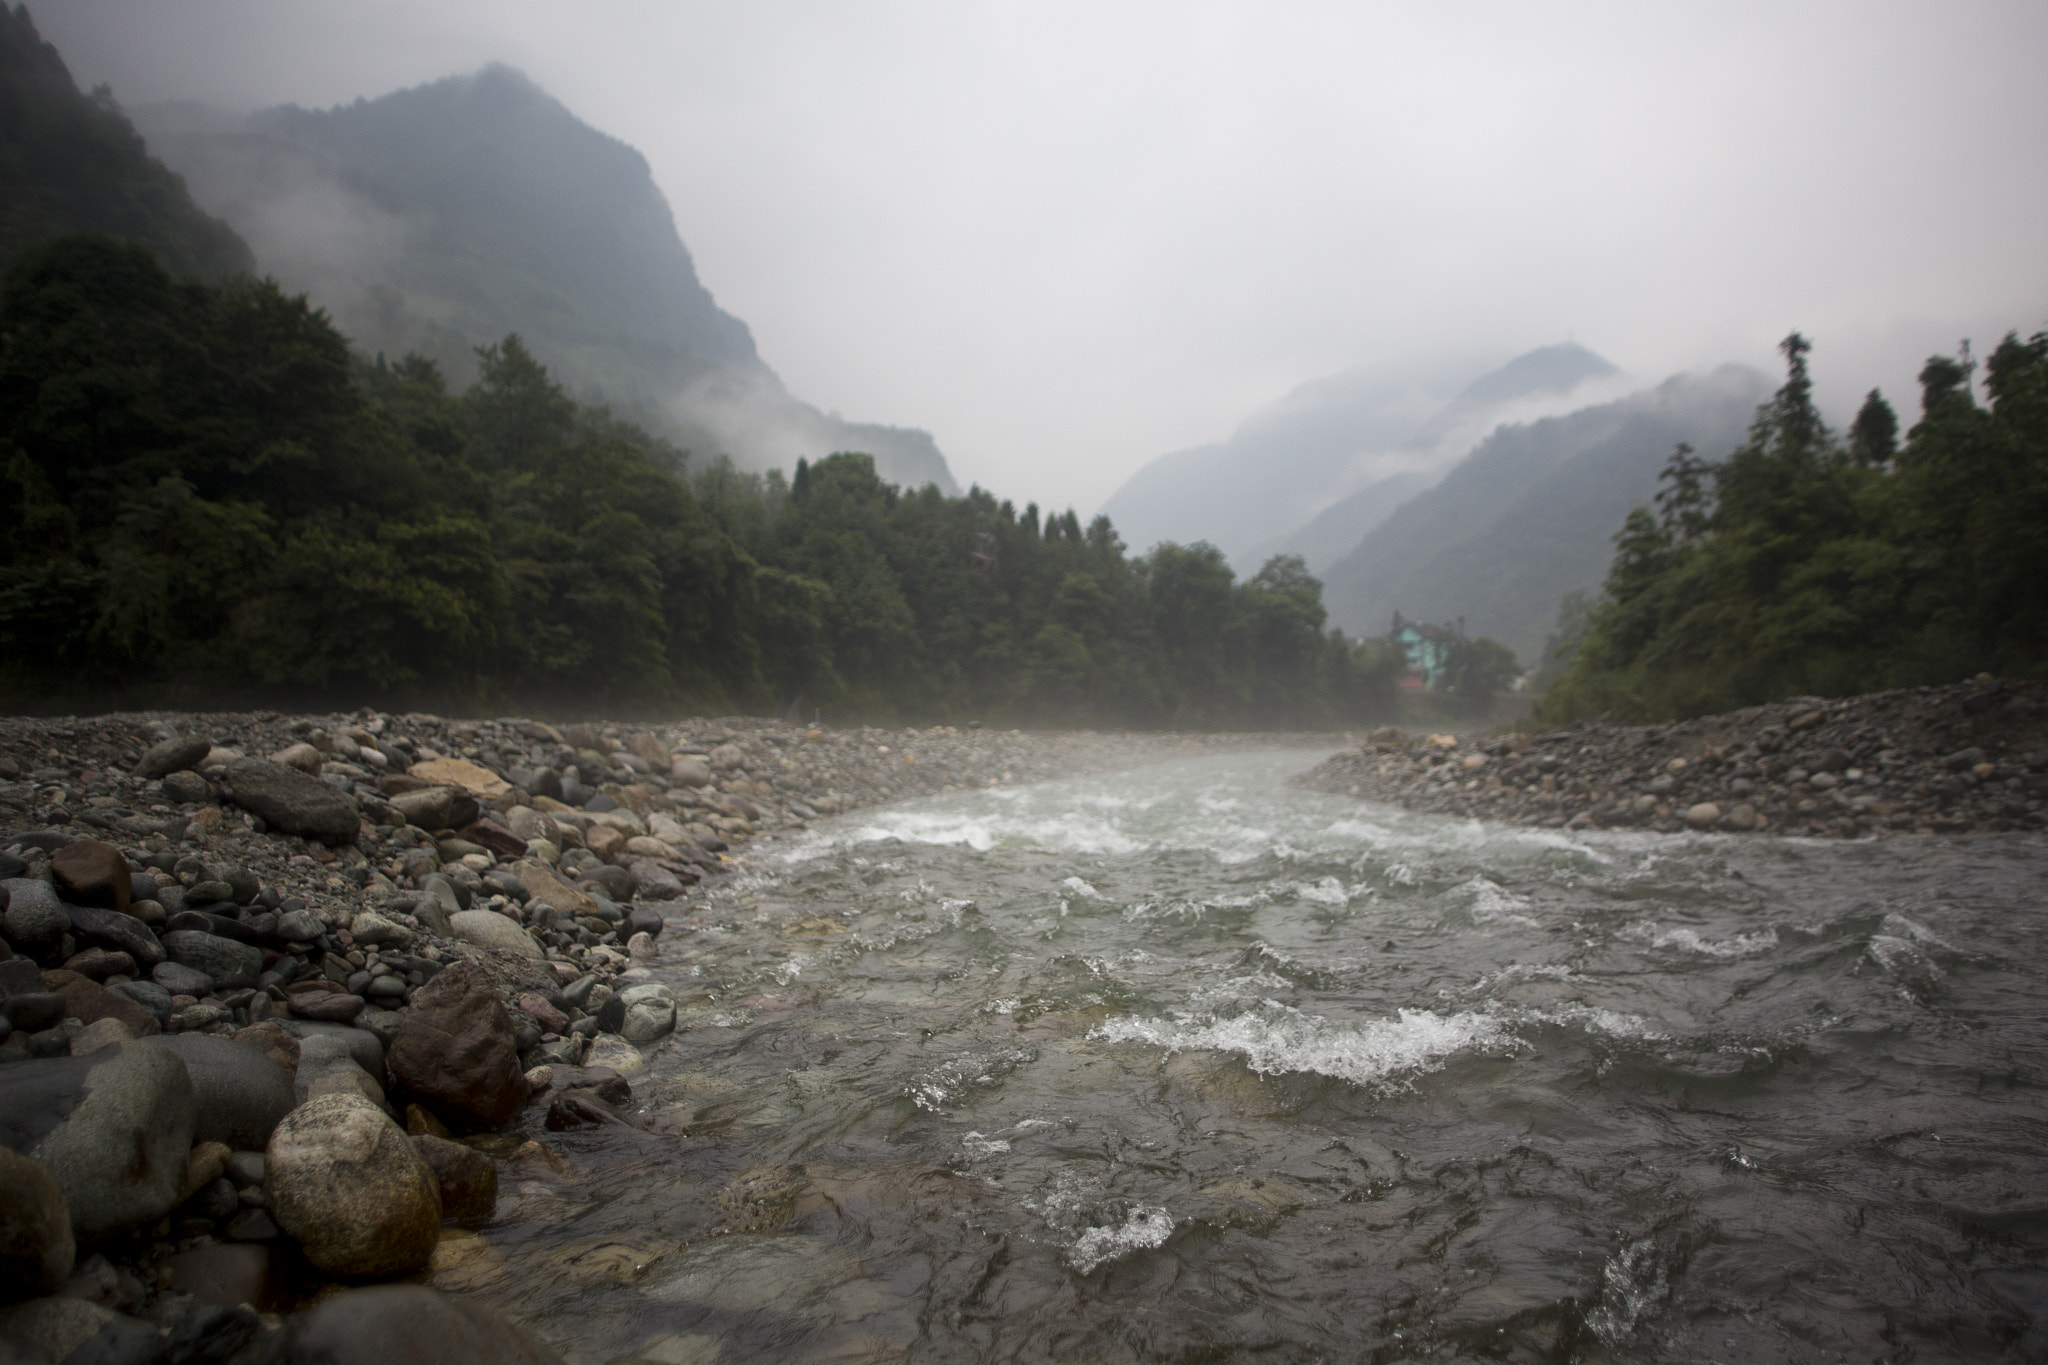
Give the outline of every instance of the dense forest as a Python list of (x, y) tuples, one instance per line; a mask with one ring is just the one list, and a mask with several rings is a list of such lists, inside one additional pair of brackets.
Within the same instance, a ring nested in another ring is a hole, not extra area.
[(1549, 653), (1570, 656), (1540, 707), (1550, 721), (1606, 712), (1638, 720), (1712, 713), (1798, 694), (1845, 695), (1898, 686), (1950, 682), (1983, 671), (2023, 677), (2048, 670), (2048, 334), (2008, 335), (1982, 365), (1983, 403), (1977, 399), (1978, 367), (1969, 354), (1931, 358), (1920, 373), (1922, 417), (1901, 443), (1898, 416), (1873, 389), (1844, 435), (1830, 431), (1813, 403), (1806, 339), (1794, 333), (1782, 345), (1788, 377), (1737, 450), (1716, 463), (1681, 445), (1666, 466), (1655, 508), (1635, 508), (1615, 539), (1617, 549), (1600, 598), (1589, 607), (1568, 601), (1565, 628)]
[[(740, 473), (721, 460), (693, 468), (680, 451), (566, 395), (514, 335), (481, 351), (478, 382), (456, 395), (426, 360), (361, 359), (322, 313), (268, 281), (176, 279), (141, 245), (75, 235), (26, 252), (0, 291), (0, 516), (7, 538), (0, 578), (0, 680), (10, 704), (342, 698), (468, 710), (521, 705), (561, 714), (740, 708), (912, 720), (1062, 721), (1126, 725), (1318, 725), (1370, 719), (1387, 708), (1405, 661), (1385, 648), (1326, 631), (1319, 586), (1296, 559), (1278, 558), (1245, 582), (1206, 544), (1128, 555), (1108, 521), (1015, 508), (985, 492), (904, 491), (877, 478), (869, 458), (849, 453), (798, 466), (793, 479)], [(1468, 694), (1500, 684), (1498, 662), (1459, 675)]]

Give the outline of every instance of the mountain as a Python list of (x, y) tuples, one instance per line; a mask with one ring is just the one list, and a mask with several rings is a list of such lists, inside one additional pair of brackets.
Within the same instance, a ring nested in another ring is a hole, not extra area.
[(1535, 350), (1475, 379), (1470, 362), (1361, 368), (1305, 383), (1244, 422), (1228, 440), (1159, 457), (1139, 470), (1103, 505), (1131, 545), (1143, 547), (1160, 540), (1207, 541), (1224, 550), (1242, 571), (1251, 571), (1273, 553), (1301, 553), (1315, 569), (1342, 556), (1398, 502), (1428, 484), (1493, 425), (1535, 403), (1551, 403), (1587, 382), (1615, 374), (1614, 366), (1583, 347), (1567, 344)]
[(1713, 458), (1737, 446), (1771, 385), (1763, 374), (1732, 364), (1707, 374), (1677, 376), (1652, 389), (1557, 417), (1501, 426), (1429, 489), (1405, 501), (1323, 574), (1331, 623), (1359, 635), (1383, 634), (1396, 611), (1409, 618), (1444, 624), (1463, 617), (1468, 633), (1500, 639), (1526, 662), (1535, 659), (1562, 596), (1573, 589), (1598, 589), (1612, 556), (1612, 539), (1630, 508), (1654, 498), (1661, 468), (1681, 440)]
[(199, 210), (182, 180), (150, 156), (134, 126), (103, 91), (82, 95), (56, 49), (40, 38), (25, 7), (0, 7), (0, 268), (40, 240), (87, 230), (146, 244), (174, 274), (216, 276), (251, 268), (251, 252), (230, 227)]
[(726, 453), (744, 468), (764, 469), (848, 449), (872, 453), (884, 477), (913, 486), (931, 482), (955, 490), (943, 456), (924, 431), (842, 421), (794, 398), (759, 356), (747, 325), (721, 308), (701, 282), (646, 160), (634, 148), (589, 126), (516, 70), (494, 67), (322, 111), (285, 106), (236, 117), (185, 104), (138, 112), (153, 145), (191, 184), (196, 195), (246, 236), (263, 268), (290, 288), (307, 291), (365, 350), (428, 355), (458, 384), (476, 372), (473, 347), (515, 331), (570, 390), (677, 439), (700, 457)]

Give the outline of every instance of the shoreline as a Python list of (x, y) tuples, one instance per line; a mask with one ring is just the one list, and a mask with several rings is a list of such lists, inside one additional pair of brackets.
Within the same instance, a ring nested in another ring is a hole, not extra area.
[(1799, 698), (1686, 721), (1637, 726), (1588, 721), (1560, 731), (1470, 739), (1378, 729), (1364, 743), (1293, 780), (1310, 789), (1394, 804), (1414, 811), (1563, 829), (1637, 828), (1847, 838), (2040, 830), (2048, 827), (2048, 684), (1982, 678), (1941, 688), (1900, 689), (1845, 699)]

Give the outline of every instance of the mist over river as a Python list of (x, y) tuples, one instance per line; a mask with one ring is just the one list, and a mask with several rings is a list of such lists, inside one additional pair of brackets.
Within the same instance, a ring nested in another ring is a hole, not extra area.
[(530, 1154), (507, 1166), (497, 1224), (444, 1243), (433, 1282), (479, 1294), (524, 1318), (575, 1361), (833, 1361), (1964, 1360), (2048, 1357), (2048, 996), (2041, 973), (2048, 842), (2034, 834), (1857, 842), (1545, 831), (1410, 814), (1285, 785), (1321, 753), (1207, 755), (1118, 774), (938, 797), (864, 811), (754, 850), (746, 867), (670, 923), (656, 975), (683, 998), (682, 1028), (629, 1077), (646, 1130), (613, 1126), (544, 1135), (560, 1164)]

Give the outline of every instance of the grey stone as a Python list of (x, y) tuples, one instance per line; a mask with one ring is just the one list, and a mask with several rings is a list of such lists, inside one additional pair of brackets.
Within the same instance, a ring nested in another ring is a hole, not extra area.
[(194, 736), (173, 736), (150, 747), (142, 756), (133, 770), (135, 776), (144, 780), (162, 779), (174, 773), (191, 769), (199, 765), (212, 747), (208, 740)]
[(359, 1015), (354, 1025), (357, 1029), (371, 1034), (388, 1050), (400, 1030), (404, 1017), (398, 1010), (381, 1008), (373, 1004)]
[(618, 998), (624, 1007), (619, 1033), (628, 1042), (638, 1044), (653, 1042), (673, 1032), (676, 1019), (676, 1003), (666, 987), (655, 984), (646, 984), (627, 988)]
[(41, 1357), (24, 1353), (1, 1358), (10, 1362), (63, 1361), (122, 1316), (107, 1307), (83, 1299), (54, 1297), (33, 1299), (0, 1312), (0, 1344), (39, 1352)]
[(318, 939), (326, 928), (311, 911), (299, 910), (283, 913), (277, 918), (275, 931), (280, 939), (288, 942), (309, 943)]
[(385, 1065), (385, 1046), (373, 1032), (354, 1026), (296, 1019), (278, 1021), (285, 1030), (301, 1041), (301, 1067), (308, 1057), (333, 1056), (336, 1048), (371, 1075), (382, 1077)]
[(630, 870), (631, 894), (636, 898), (661, 901), (680, 899), (685, 893), (684, 884), (678, 876), (652, 860), (635, 861)]
[(211, 994), (214, 988), (213, 978), (204, 972), (177, 962), (167, 961), (159, 964), (151, 970), (151, 981), (171, 995), (189, 995), (196, 998)]
[(9, 997), (5, 1005), (5, 1013), (14, 1028), (29, 1032), (35, 1032), (49, 1027), (65, 1017), (66, 999), (62, 993), (51, 991), (20, 992)]
[(113, 985), (109, 989), (139, 1004), (161, 1023), (169, 1018), (173, 1010), (171, 997), (175, 993), (154, 980), (142, 981), (137, 980)]
[(149, 1045), (168, 1049), (184, 1060), (198, 1104), (195, 1141), (218, 1141), (239, 1152), (263, 1149), (272, 1131), (296, 1103), (293, 1077), (262, 1052), (227, 1038), (199, 1034), (153, 1037)]
[(217, 989), (236, 989), (254, 986), (262, 969), (262, 952), (254, 947), (223, 936), (186, 929), (170, 931), (164, 938), (165, 948), (171, 961), (204, 973), (211, 978)]
[(45, 990), (40, 971), (33, 961), (23, 958), (11, 958), (0, 962), (0, 1001), (13, 994), (39, 992)]
[(471, 910), (450, 916), (450, 927), (453, 938), (487, 948), (495, 948), (536, 960), (542, 960), (545, 954), (530, 934), (516, 922), (506, 916), (488, 910)]
[(63, 1190), (76, 1232), (87, 1238), (160, 1218), (174, 1208), (197, 1120), (195, 1091), (182, 1058), (153, 1044), (127, 1043), (83, 1057), (43, 1059), (0, 1067), (0, 1144), (36, 1159)]
[(422, 1286), (393, 1284), (359, 1289), (330, 1296), (293, 1323), (292, 1365), (560, 1365), (560, 1357), (493, 1310), (470, 1300), (453, 1298)]
[(138, 965), (147, 968), (165, 960), (165, 949), (156, 934), (136, 916), (116, 910), (68, 904), (65, 908), (72, 931), (81, 937), (129, 954)]
[(241, 1187), (260, 1186), (263, 1180), (265, 1158), (262, 1150), (234, 1152), (230, 1157), (227, 1168), (228, 1177)]
[(179, 804), (202, 804), (211, 802), (216, 798), (213, 786), (196, 772), (181, 771), (166, 776), (162, 782), (164, 794), (171, 802)]
[(7, 907), (0, 921), (8, 941), (23, 943), (45, 943), (54, 941), (70, 929), (70, 916), (54, 890), (48, 883), (33, 878), (9, 878), (3, 884), (8, 894)]
[(229, 764), (223, 777), (234, 802), (278, 830), (317, 838), (329, 843), (347, 843), (355, 839), (361, 821), (353, 800), (319, 779), (281, 763), (245, 757)]

